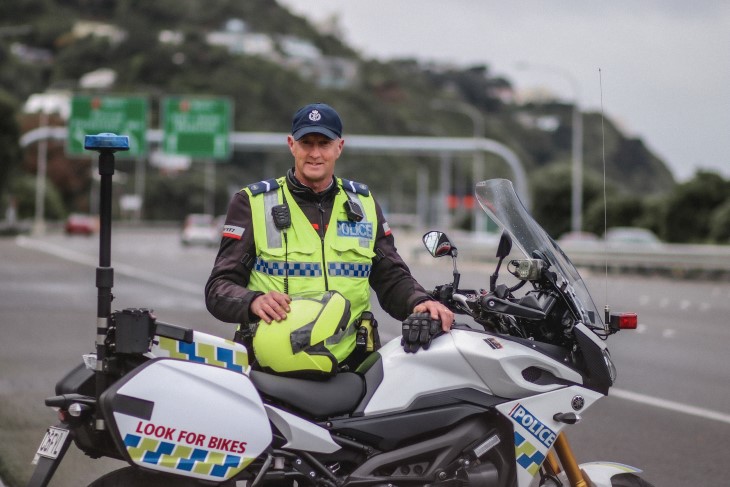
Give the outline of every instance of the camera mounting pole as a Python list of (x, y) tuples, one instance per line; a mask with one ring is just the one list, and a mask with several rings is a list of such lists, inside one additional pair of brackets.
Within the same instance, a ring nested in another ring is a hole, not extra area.
[[(105, 365), (105, 343), (111, 315), (111, 310), (113, 279), (113, 269), (111, 265), (111, 231), (112, 209), (112, 177), (114, 173), (115, 152), (129, 150), (129, 138), (125, 136), (120, 136), (110, 133), (101, 133), (97, 135), (86, 135), (84, 141), (84, 149), (99, 152), (100, 197), (99, 210), (100, 222), (99, 255), (99, 265), (96, 270), (96, 286), (98, 290), (97, 313), (96, 350), (96, 393), (97, 399), (106, 388)], [(101, 413), (97, 411), (96, 422), (95, 426), (97, 430), (105, 430), (105, 423)]]

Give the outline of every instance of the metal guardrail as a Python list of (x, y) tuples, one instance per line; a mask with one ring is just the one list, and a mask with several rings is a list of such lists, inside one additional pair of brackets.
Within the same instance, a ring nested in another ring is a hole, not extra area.
[[(602, 242), (587, 244), (573, 244), (561, 246), (576, 267), (612, 273), (630, 273), (673, 277), (684, 279), (730, 280), (730, 246), (704, 245), (665, 244), (655, 247), (636, 245), (608, 246)], [(495, 235), (479, 235), (451, 230), (447, 233), (459, 250), (459, 260), (464, 262), (483, 263), (496, 262), (495, 255), (499, 237)], [(398, 248), (412, 246), (408, 255), (416, 256), (426, 253), (420, 243), (420, 233), (413, 231), (399, 231), (397, 238)]]
[(664, 244), (657, 248), (642, 248), (638, 246), (622, 248), (589, 249), (571, 248), (563, 249), (576, 266), (594, 269), (606, 269), (610, 272), (637, 273), (663, 275), (680, 278), (723, 279), (730, 279), (730, 246)]
[[(646, 275), (657, 275), (688, 279), (730, 280), (730, 246), (709, 245), (662, 244), (657, 247), (636, 245), (634, 246), (610, 247), (601, 242), (589, 244), (570, 244), (562, 247), (576, 267), (613, 273), (634, 273)], [(495, 256), (499, 236), (494, 234), (477, 234), (451, 229), (447, 233), (459, 250), (459, 260), (463, 262), (488, 264), (497, 262)], [(420, 240), (424, 232), (409, 224), (394, 225), (397, 247), (408, 263), (409, 259), (430, 259)], [(144, 231), (150, 228), (150, 222), (143, 223), (120, 221), (115, 223), (116, 227)], [(180, 222), (154, 222), (154, 228), (176, 229), (180, 226)], [(5, 234), (12, 235), (28, 232), (29, 222), (20, 222), (19, 231)], [(50, 223), (50, 230), (61, 231), (62, 222)]]

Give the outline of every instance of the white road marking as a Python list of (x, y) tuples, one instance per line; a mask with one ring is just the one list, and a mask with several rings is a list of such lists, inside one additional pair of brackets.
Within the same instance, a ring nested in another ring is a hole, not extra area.
[(673, 338), (675, 334), (675, 330), (671, 329), (666, 329), (662, 331), (662, 337), (665, 338)]
[(616, 388), (611, 388), (608, 395), (611, 396), (659, 408), (711, 420), (730, 424), (730, 414), (720, 412), (674, 401), (659, 398)]
[[(154, 273), (149, 272), (128, 265), (116, 263), (112, 266), (115, 273), (157, 285), (165, 286), (174, 290), (194, 294), (199, 296), (203, 296), (203, 288), (199, 285), (195, 285)], [(86, 254), (68, 249), (48, 242), (21, 236), (16, 239), (16, 243), (23, 248), (27, 248), (43, 252), (70, 261), (94, 267), (98, 267), (98, 261)]]

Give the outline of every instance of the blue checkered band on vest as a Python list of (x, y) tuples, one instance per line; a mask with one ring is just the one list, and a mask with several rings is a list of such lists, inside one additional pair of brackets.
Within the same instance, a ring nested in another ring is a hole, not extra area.
[(356, 264), (344, 262), (328, 263), (328, 271), (329, 275), (334, 276), (356, 277), (363, 278), (368, 278), (372, 267), (370, 264)]
[(270, 262), (257, 258), (254, 269), (259, 272), (274, 276), (283, 276), (287, 275), (285, 271), (288, 265), (288, 275), (291, 277), (319, 277), (323, 274), (319, 263), (304, 263), (290, 262), (286, 263), (282, 262)]

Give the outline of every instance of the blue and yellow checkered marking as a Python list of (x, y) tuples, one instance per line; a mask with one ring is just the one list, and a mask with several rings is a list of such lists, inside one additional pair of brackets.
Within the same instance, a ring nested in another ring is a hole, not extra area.
[[(170, 357), (195, 362), (219, 366), (233, 371), (243, 373), (248, 365), (248, 355), (242, 350), (235, 350), (231, 348), (220, 347), (209, 343), (188, 343), (164, 337), (158, 337), (160, 348), (168, 352)], [(234, 342), (229, 342), (233, 345)]]
[(534, 476), (545, 459), (545, 455), (536, 449), (537, 448), (518, 433), (514, 432), (515, 442), (515, 446), (516, 460), (518, 464)]
[[(258, 272), (274, 276), (281, 277), (287, 275), (290, 277), (321, 277), (322, 273), (322, 269), (320, 263), (275, 262), (265, 261), (257, 257), (254, 269)], [(327, 264), (327, 270), (330, 276), (337, 276), (363, 278), (368, 278), (372, 267), (370, 264), (356, 264), (345, 262), (336, 262)]]
[(322, 269), (320, 264), (316, 262), (306, 263), (308, 262), (276, 262), (266, 261), (260, 258), (257, 258), (254, 269), (258, 272), (274, 276), (305, 277), (321, 277), (322, 273)]
[(243, 469), (251, 461), (240, 456), (202, 449), (190, 447), (131, 434), (127, 434), (123, 440), (132, 461), (161, 466), (186, 472), (191, 472), (223, 479), (231, 478)]
[(368, 278), (371, 270), (371, 265), (367, 264), (356, 264), (344, 262), (328, 263), (328, 271), (329, 275), (334, 276), (354, 277), (359, 278)]

